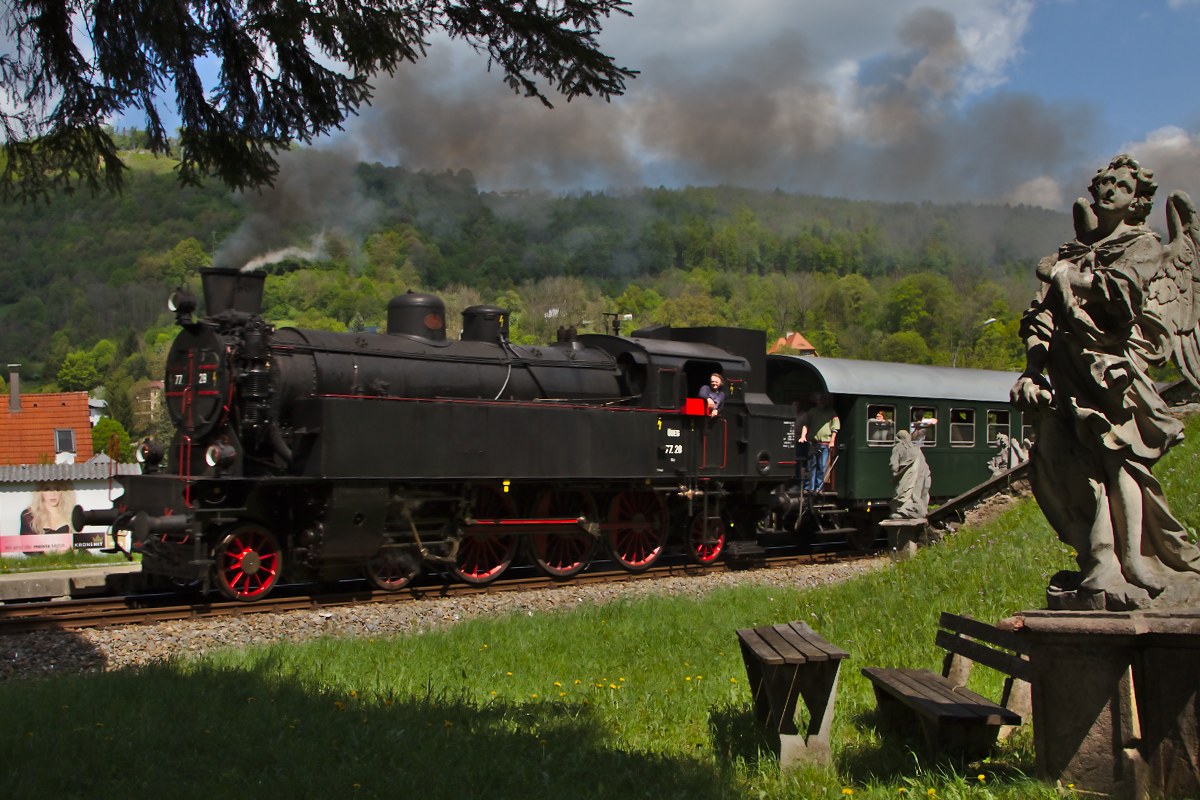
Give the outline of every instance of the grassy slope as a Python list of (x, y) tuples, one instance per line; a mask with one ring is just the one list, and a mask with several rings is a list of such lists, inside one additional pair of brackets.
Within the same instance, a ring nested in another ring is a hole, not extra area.
[[(932, 642), (938, 612), (944, 609), (992, 620), (1042, 604), (1046, 578), (1072, 561), (1032, 501), (1023, 501), (987, 525), (965, 529), (911, 560), (844, 584), (805, 591), (741, 586), (697, 600), (654, 598), (578, 608), (554, 614), (480, 619), (430, 633), (387, 639), (324, 640), (299, 646), (271, 645), (131, 672), (0, 685), (6, 724), (0, 727), (0, 781), (15, 788), (10, 797), (141, 796), (168, 791), (175, 797), (385, 797), (413, 793), (427, 798), (608, 797), (703, 798), (780, 797), (1055, 797), (1054, 789), (1021, 777), (1033, 767), (1028, 730), (993, 760), (959, 773), (944, 766), (928, 769), (907, 750), (916, 740), (876, 730), (870, 689), (858, 668), (868, 665), (938, 666), (940, 657)], [(734, 628), (803, 618), (853, 655), (842, 667), (834, 731), (836, 770), (806, 769), (782, 776), (754, 728)], [(1189, 423), (1190, 442), (1166, 458), (1158, 470), (1181, 517), (1196, 514), (1194, 463), (1200, 417)], [(979, 691), (996, 697), (1000, 685), (980, 670)], [(71, 788), (85, 775), (88, 789)]]

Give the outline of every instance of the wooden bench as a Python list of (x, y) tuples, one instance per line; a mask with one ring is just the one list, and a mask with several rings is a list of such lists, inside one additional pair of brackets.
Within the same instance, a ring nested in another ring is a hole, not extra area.
[[(967, 617), (942, 613), (935, 643), (947, 651), (941, 675), (928, 670), (888, 668), (863, 668), (862, 672), (873, 684), (880, 714), (889, 722), (901, 722), (915, 714), (931, 752), (936, 755), (946, 754), (973, 761), (988, 754), (1002, 728), (1008, 731), (1022, 722), (1022, 714), (1029, 714), (1029, 683), (1031, 672), (1025, 641), (1019, 635)], [(972, 663), (982, 664), (1006, 675), (1001, 701), (996, 703), (965, 688)]]
[[(781, 766), (785, 768), (801, 761), (828, 763), (831, 758), (829, 739), (840, 663), (849, 654), (825, 640), (802, 621), (736, 631), (751, 688), (756, 719), (763, 726), (780, 736), (779, 754)], [(801, 734), (796, 722), (797, 701), (802, 697), (810, 715), (805, 732)]]

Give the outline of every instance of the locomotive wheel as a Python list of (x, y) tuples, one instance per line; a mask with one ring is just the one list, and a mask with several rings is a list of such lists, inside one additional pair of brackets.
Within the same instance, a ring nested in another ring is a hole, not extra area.
[(687, 547), (689, 555), (697, 564), (706, 565), (714, 563), (722, 555), (726, 542), (728, 525), (724, 515), (707, 516), (702, 512), (698, 512), (692, 517), (687, 534)]
[(246, 602), (259, 600), (266, 596), (276, 585), (281, 574), (282, 556), (277, 539), (268, 529), (256, 524), (247, 524), (233, 529), (215, 549), (215, 562), (216, 584), (221, 593), (229, 599)]
[[(537, 533), (529, 537), (529, 554), (531, 559), (541, 571), (553, 578), (568, 578), (577, 574), (587, 566), (595, 546), (595, 538), (584, 532), (572, 533)], [(596, 507), (592, 496), (585, 492), (544, 492), (536, 503), (533, 514), (537, 518), (582, 517), (593, 522), (596, 518)]]
[(609, 517), (611, 526), (605, 537), (613, 559), (623, 568), (632, 572), (642, 571), (648, 568), (661, 556), (668, 532), (666, 523), (667, 513), (661, 498), (653, 492), (622, 492), (615, 496), (611, 504)]
[[(513, 534), (507, 534), (496, 531), (477, 531), (463, 534), (451, 572), (461, 581), (474, 585), (483, 585), (494, 581), (510, 566), (517, 549), (517, 537)], [(473, 506), (472, 516), (477, 519), (503, 519), (515, 516), (512, 505), (506, 496), (494, 490), (487, 489), (477, 492)]]
[(395, 592), (406, 588), (421, 572), (420, 559), (412, 553), (400, 548), (390, 547), (381, 549), (367, 561), (364, 570), (367, 580), (378, 589), (388, 592)]

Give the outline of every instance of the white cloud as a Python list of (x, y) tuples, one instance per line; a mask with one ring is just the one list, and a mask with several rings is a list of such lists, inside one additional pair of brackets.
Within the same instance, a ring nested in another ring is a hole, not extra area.
[(1058, 211), (1065, 210), (1067, 205), (1064, 192), (1057, 180), (1048, 176), (1039, 176), (1023, 183), (1001, 198), (1002, 202), (1012, 205), (1025, 205), (1036, 206)]

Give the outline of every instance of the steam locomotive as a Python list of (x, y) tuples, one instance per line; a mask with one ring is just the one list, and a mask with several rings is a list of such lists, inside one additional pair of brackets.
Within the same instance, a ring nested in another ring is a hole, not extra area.
[[(214, 267), (201, 272), (206, 314), (196, 320), (197, 298), (182, 288), (170, 300), (180, 331), (166, 359), (165, 401), (176, 432), (168, 446), (146, 441), (137, 450), (143, 474), (118, 478), (124, 490), (112, 509), (76, 512), (75, 526), (106, 525), (113, 536), (126, 531), (146, 575), (199, 583), (237, 601), (265, 598), (279, 583), (362, 574), (377, 588), (399, 592), (424, 571), (442, 572), (467, 583), (488, 584), (520, 559), (559, 579), (585, 569), (599, 547), (626, 571), (645, 570), (677, 542), (700, 565), (717, 562), (733, 541), (758, 542), (775, 535), (796, 537), (815, 527), (874, 536), (890, 486), (866, 495), (850, 492), (840, 510), (856, 515), (854, 524), (823, 526), (796, 483), (794, 398), (824, 388), (808, 362), (834, 360), (767, 357), (764, 332), (725, 327), (641, 329), (628, 336), (561, 331), (556, 343), (520, 347), (509, 342), (507, 312), (486, 304), (465, 309), (460, 339), (447, 338), (444, 304), (434, 295), (410, 292), (389, 302), (386, 333), (340, 333), (274, 327), (261, 316), (264, 273)], [(695, 394), (714, 371), (726, 376), (728, 396), (718, 417)], [(863, 397), (835, 393), (840, 409), (858, 415)], [(856, 485), (836, 471), (850, 469), (845, 458), (834, 470), (834, 484)]]

